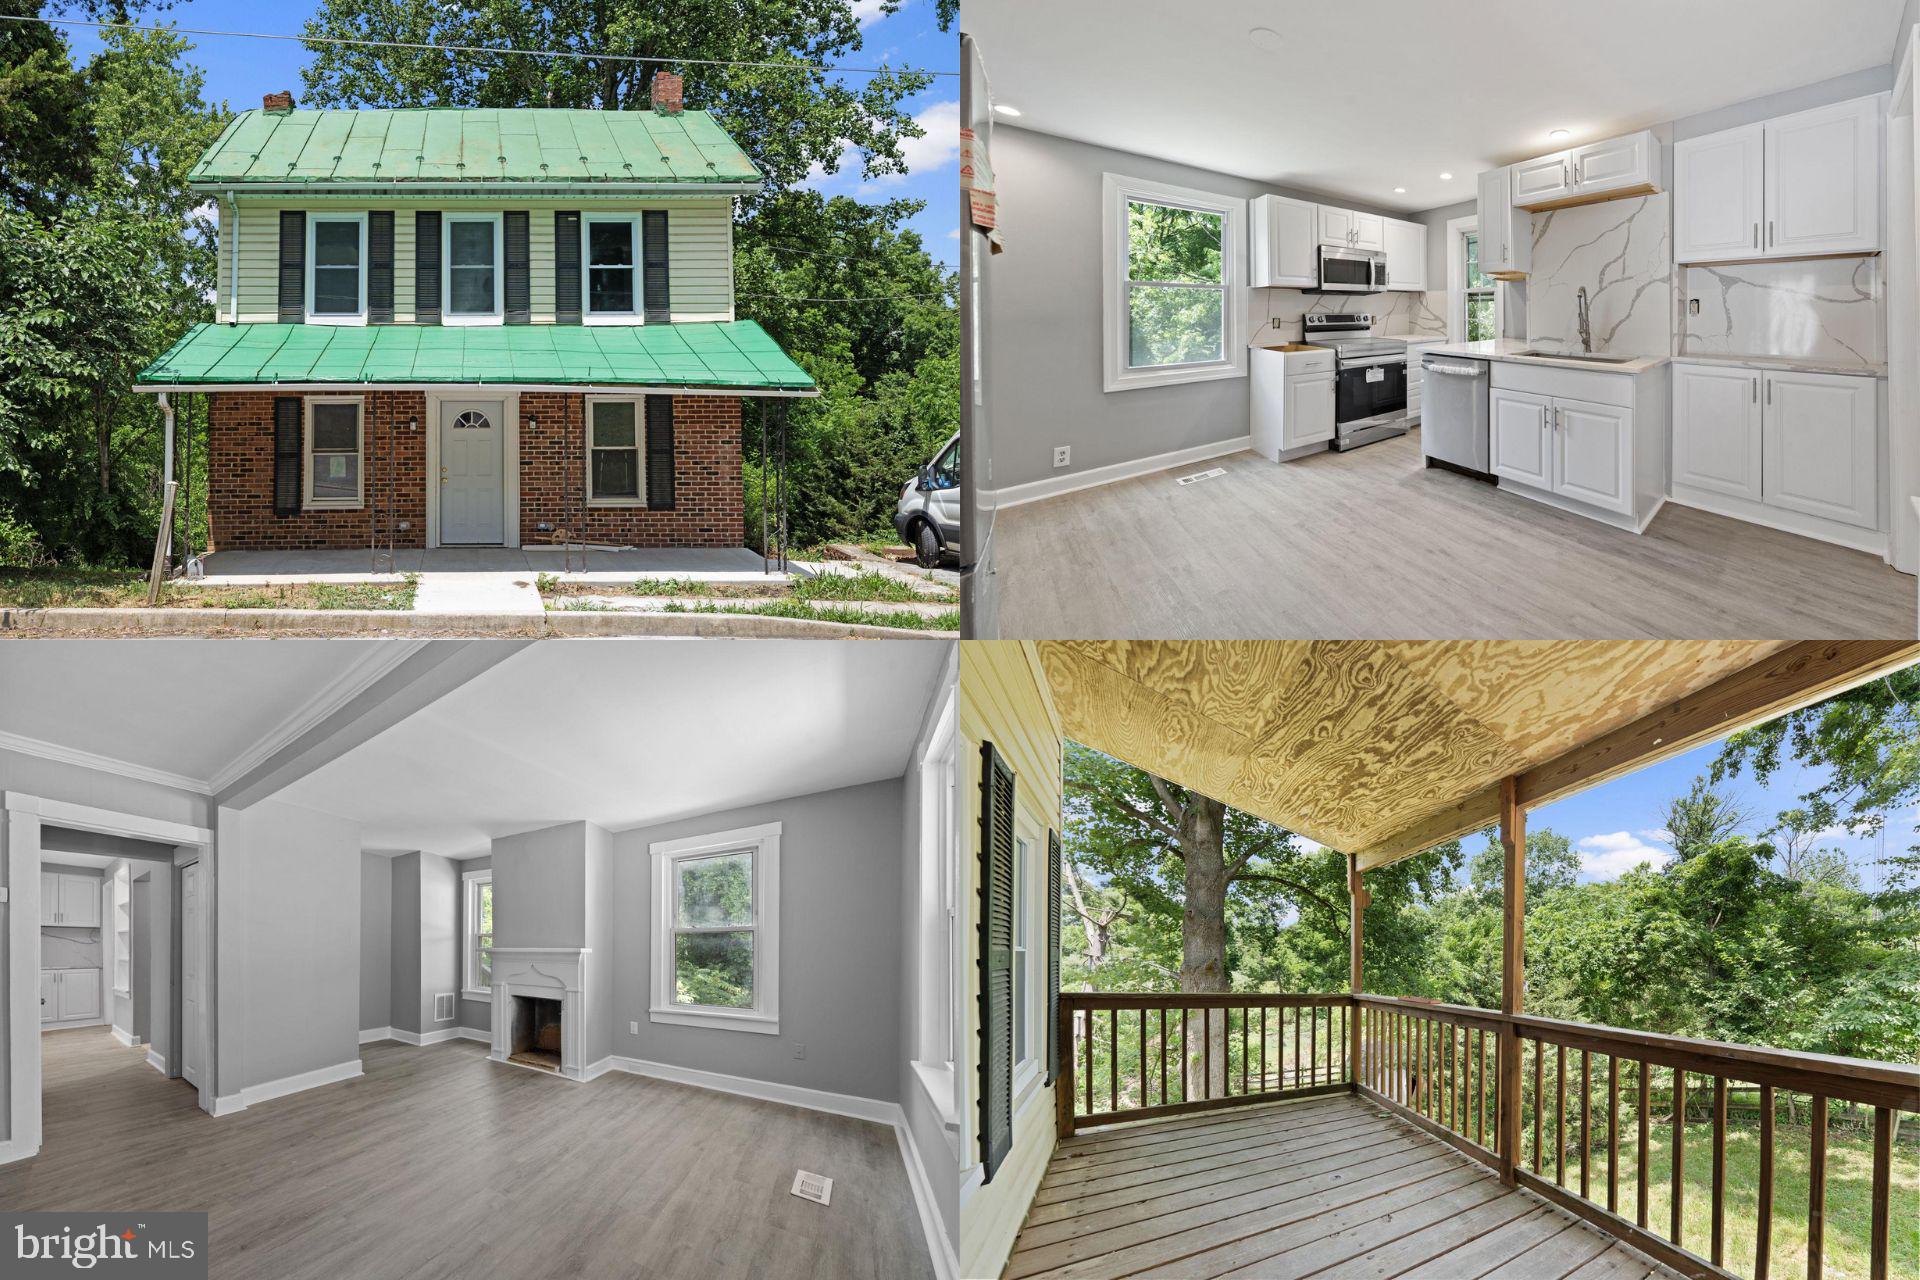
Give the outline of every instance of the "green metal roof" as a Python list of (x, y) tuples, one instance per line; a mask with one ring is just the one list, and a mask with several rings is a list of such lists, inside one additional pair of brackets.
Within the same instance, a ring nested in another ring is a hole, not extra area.
[(708, 113), (521, 108), (503, 109), (438, 109), (249, 111), (238, 114), (188, 175), (196, 187), (379, 184), (525, 183), (530, 184), (757, 184), (761, 176), (751, 160)]
[(310, 384), (502, 384), (662, 386), (774, 391), (810, 391), (815, 382), (753, 320), (622, 326), (531, 325), (467, 327), (393, 325), (341, 326), (263, 323), (197, 325), (136, 377), (137, 384), (167, 386)]

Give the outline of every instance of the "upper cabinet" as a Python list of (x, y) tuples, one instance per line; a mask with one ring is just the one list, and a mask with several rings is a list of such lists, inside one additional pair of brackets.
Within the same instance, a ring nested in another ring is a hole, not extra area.
[(1426, 290), (1427, 240), (1428, 229), (1424, 224), (1407, 222), (1395, 219), (1386, 219), (1384, 229), (1387, 270), (1387, 290), (1392, 291), (1422, 291)]
[(1381, 216), (1321, 205), (1319, 209), (1319, 243), (1366, 250), (1383, 251), (1385, 247), (1385, 220)]
[(1311, 288), (1317, 286), (1317, 249), (1320, 242), (1317, 206), (1311, 203), (1277, 195), (1256, 196), (1250, 207), (1250, 263), (1249, 282), (1252, 287), (1278, 287)]
[(1532, 238), (1531, 214), (1514, 205), (1511, 186), (1514, 169), (1510, 167), (1481, 173), (1478, 180), (1478, 249), (1480, 270), (1487, 276), (1503, 279), (1524, 278), (1530, 269)]
[(1511, 166), (1512, 203), (1523, 210), (1543, 210), (1657, 192), (1659, 142), (1649, 130), (1592, 143)]
[(1675, 258), (1680, 262), (1876, 253), (1881, 250), (1882, 133), (1886, 96), (1877, 94), (1678, 143), (1675, 147)]

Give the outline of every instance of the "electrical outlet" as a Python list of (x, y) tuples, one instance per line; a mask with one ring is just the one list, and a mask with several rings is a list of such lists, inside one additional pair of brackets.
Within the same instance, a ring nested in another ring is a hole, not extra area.
[(638, 1032), (638, 1021), (629, 1021), (629, 1034), (637, 1036)]
[(806, 1047), (803, 1042), (795, 1045), (793, 1055), (794, 1058), (804, 1060), (806, 1057)]
[(1053, 451), (1053, 467), (1058, 468), (1070, 466), (1070, 446), (1056, 446)]
[(1689, 315), (1696, 316), (1700, 314), (1700, 300), (1692, 297), (1689, 301)]

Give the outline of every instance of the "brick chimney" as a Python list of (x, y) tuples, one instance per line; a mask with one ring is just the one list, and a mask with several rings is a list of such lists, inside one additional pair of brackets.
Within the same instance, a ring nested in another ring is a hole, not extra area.
[(662, 70), (654, 72), (651, 82), (651, 96), (652, 106), (655, 111), (671, 116), (680, 114), (683, 109), (683, 81), (679, 74)]
[(268, 93), (263, 96), (263, 109), (268, 112), (277, 114), (291, 112), (295, 106), (294, 98), (290, 91), (284, 90), (272, 93)]

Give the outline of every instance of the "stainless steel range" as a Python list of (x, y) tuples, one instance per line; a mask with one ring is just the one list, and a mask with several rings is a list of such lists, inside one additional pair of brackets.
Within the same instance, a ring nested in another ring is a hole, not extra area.
[(1304, 341), (1336, 351), (1336, 437), (1331, 447), (1341, 452), (1407, 433), (1406, 343), (1372, 336), (1373, 316), (1365, 313), (1312, 313), (1303, 318)]

